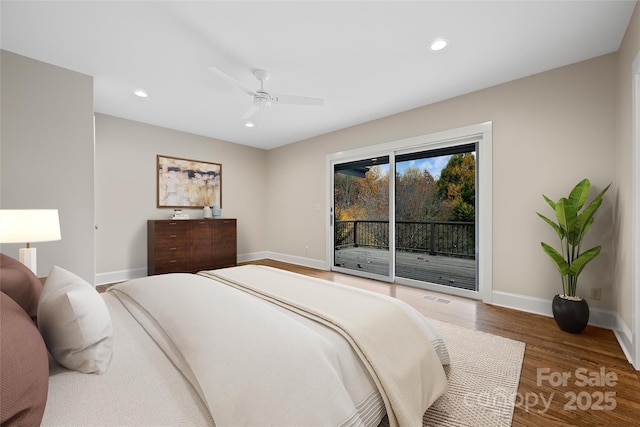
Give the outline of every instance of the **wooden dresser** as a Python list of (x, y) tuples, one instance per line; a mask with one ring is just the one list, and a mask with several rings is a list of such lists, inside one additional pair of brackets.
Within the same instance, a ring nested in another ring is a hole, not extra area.
[(195, 219), (191, 220), (148, 220), (147, 240), (148, 256), (148, 275), (176, 272), (194, 272), (225, 267), (235, 266), (237, 261), (237, 245), (236, 241), (237, 223), (236, 219)]

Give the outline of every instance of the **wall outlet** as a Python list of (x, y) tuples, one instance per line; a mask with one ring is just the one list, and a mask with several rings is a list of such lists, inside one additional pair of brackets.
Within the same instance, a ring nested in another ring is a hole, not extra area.
[(600, 300), (601, 298), (601, 288), (590, 288), (589, 298), (595, 300)]

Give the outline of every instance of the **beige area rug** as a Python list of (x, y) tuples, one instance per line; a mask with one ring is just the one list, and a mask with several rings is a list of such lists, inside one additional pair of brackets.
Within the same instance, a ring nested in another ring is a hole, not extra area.
[(423, 426), (489, 426), (494, 427), (511, 425), (525, 349), (525, 343), (430, 319), (445, 340), (450, 355), (451, 363), (445, 370), (448, 380), (448, 391), (426, 411), (423, 420)]

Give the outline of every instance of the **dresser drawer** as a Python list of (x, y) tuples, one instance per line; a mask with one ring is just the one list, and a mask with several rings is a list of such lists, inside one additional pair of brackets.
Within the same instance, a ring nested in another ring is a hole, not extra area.
[(170, 260), (166, 262), (158, 263), (155, 264), (154, 274), (160, 274), (178, 272), (183, 272), (188, 271), (188, 258), (183, 258), (181, 259), (176, 259)]
[(154, 257), (156, 263), (162, 263), (180, 259), (188, 259), (188, 245), (177, 245), (175, 246), (159, 246), (155, 248)]
[(156, 247), (168, 247), (183, 246), (188, 244), (189, 237), (188, 234), (188, 223), (177, 221), (160, 221), (155, 224), (154, 235), (155, 243)]

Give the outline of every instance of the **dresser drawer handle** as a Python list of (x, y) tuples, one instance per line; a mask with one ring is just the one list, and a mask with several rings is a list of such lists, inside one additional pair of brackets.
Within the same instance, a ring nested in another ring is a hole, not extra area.
[(175, 225), (178, 223), (174, 222), (170, 222), (169, 225)]
[(176, 263), (178, 261), (176, 260), (171, 260), (168, 262), (172, 263)]
[(169, 248), (169, 250), (174, 251), (178, 249), (175, 247), (171, 247), (173, 248)]
[(178, 236), (176, 235), (169, 235), (170, 238), (175, 238)]

